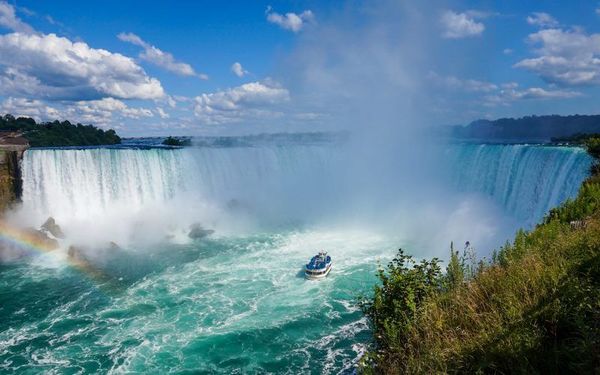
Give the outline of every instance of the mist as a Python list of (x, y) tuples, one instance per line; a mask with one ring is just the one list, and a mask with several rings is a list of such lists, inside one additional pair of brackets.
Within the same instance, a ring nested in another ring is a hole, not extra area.
[[(414, 244), (419, 255), (446, 256), (449, 242), (470, 240), (480, 246), (484, 256), (511, 235), (518, 226), (514, 219), (494, 203), (480, 195), (465, 195), (449, 183), (458, 166), (452, 165), (445, 152), (449, 146), (444, 140), (433, 137), (429, 130), (440, 123), (428, 76), (443, 56), (439, 41), (440, 31), (434, 21), (444, 9), (445, 2), (378, 1), (374, 3), (354, 3), (334, 12), (305, 33), (297, 50), (282, 62), (279, 73), (286, 84), (293, 88), (298, 101), (310, 108), (318, 107), (326, 114), (322, 126), (327, 129), (350, 131), (351, 137), (345, 147), (338, 177), (339, 190), (346, 199), (343, 218), (380, 230), (397, 234)], [(455, 59), (452, 63), (460, 66), (460, 61)]]
[[(198, 224), (216, 231), (216, 236), (235, 236), (264, 231), (328, 229), (343, 229), (376, 232), (396, 239), (399, 248), (407, 243), (415, 256), (447, 256), (450, 241), (474, 243), (481, 255), (487, 255), (523, 224), (475, 187), (468, 193), (451, 181), (460, 168), (459, 160), (448, 158), (449, 145), (426, 131), (435, 125), (435, 108), (427, 78), (439, 53), (439, 31), (431, 22), (431, 14), (441, 10), (441, 3), (418, 4), (410, 1), (382, 1), (375, 4), (349, 4), (322, 17), (302, 34), (297, 47), (280, 61), (273, 77), (289, 88), (292, 97), (287, 117), (271, 129), (279, 130), (343, 132), (349, 136), (326, 144), (298, 142), (293, 139), (246, 147), (192, 147), (182, 150), (30, 150), (24, 161), (24, 204), (9, 217), (18, 225), (38, 227), (49, 216), (54, 217), (68, 235), (65, 243), (99, 247), (113, 241), (123, 247), (144, 246), (163, 242), (186, 243), (191, 226)], [(298, 119), (308, 112), (313, 119), (304, 123)]]

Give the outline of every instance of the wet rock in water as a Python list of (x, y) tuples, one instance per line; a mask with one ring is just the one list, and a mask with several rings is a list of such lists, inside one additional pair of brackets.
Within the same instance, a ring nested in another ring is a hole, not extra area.
[(53, 235), (54, 237), (62, 239), (66, 237), (65, 236), (60, 227), (55, 221), (54, 217), (49, 217), (46, 221), (41, 227), (41, 229), (46, 231)]
[[(55, 250), (59, 248), (59, 244), (57, 240), (48, 236), (47, 232), (33, 228), (19, 228), (10, 226), (0, 220), (0, 230), (6, 230), (14, 241), (0, 241), (0, 262), (10, 261), (34, 255), (39, 251), (47, 252)], [(25, 243), (29, 246), (23, 246), (22, 243)]]
[(29, 239), (29, 241), (35, 244), (35, 246), (40, 247), (47, 250), (54, 250), (59, 248), (59, 244), (57, 240), (49, 237), (46, 232), (32, 228), (27, 228), (22, 231), (21, 235)]
[(206, 229), (203, 228), (200, 224), (196, 223), (197, 224), (193, 224), (190, 228), (190, 232), (188, 234), (189, 237), (193, 239), (200, 239), (205, 237), (214, 233), (214, 230)]
[(71, 245), (68, 249), (67, 253), (69, 258), (79, 260), (85, 259), (82, 255), (82, 250), (78, 247)]

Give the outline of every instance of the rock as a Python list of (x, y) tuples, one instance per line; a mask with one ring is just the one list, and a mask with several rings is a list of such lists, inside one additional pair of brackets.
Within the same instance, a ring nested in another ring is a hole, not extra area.
[(73, 259), (80, 260), (82, 256), (82, 251), (81, 249), (73, 245), (69, 247), (67, 253), (69, 257), (69, 258)]
[(193, 224), (190, 228), (190, 232), (188, 234), (189, 237), (193, 239), (200, 239), (205, 237), (214, 233), (214, 230), (206, 229), (203, 228), (200, 224), (196, 223), (197, 224)]
[(54, 237), (62, 239), (66, 237), (62, 231), (62, 230), (58, 224), (56, 224), (55, 220), (53, 217), (49, 217), (46, 221), (41, 227), (41, 229), (46, 231), (53, 235)]
[(59, 248), (59, 244), (57, 240), (49, 237), (44, 231), (38, 230), (34, 228), (27, 228), (22, 231), (22, 235), (26, 238), (31, 242), (37, 247), (41, 247), (47, 250), (54, 250)]
[(22, 151), (13, 150), (4, 146), (0, 142), (0, 211), (4, 211), (12, 207), (20, 200), (22, 193), (22, 179), (21, 174), (20, 161), (22, 158)]

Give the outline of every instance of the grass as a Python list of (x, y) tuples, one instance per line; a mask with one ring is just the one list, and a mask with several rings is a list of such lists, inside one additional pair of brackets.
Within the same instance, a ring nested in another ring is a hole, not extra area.
[[(405, 374), (430, 373), (528, 373), (551, 374), (600, 372), (600, 176), (594, 166), (592, 176), (584, 182), (577, 197), (552, 210), (540, 225), (530, 232), (519, 231), (514, 240), (495, 252), (491, 262), (479, 262), (472, 272), (458, 272), (452, 269), (436, 273), (432, 279), (424, 278), (427, 270), (402, 253), (403, 267), (393, 262), (380, 271), (381, 284), (376, 286), (373, 298), (362, 301), (363, 310), (373, 326), (374, 340), (372, 350), (363, 358), (361, 370), (365, 373)], [(467, 271), (467, 262), (460, 256), (459, 263)]]

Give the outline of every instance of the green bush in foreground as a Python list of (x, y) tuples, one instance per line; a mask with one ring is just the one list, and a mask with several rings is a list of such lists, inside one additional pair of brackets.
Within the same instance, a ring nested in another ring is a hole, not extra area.
[(381, 284), (375, 287), (373, 298), (363, 301), (362, 308), (374, 328), (374, 346), (362, 359), (362, 371), (366, 373), (540, 373), (600, 373), (600, 177), (593, 175), (583, 184), (577, 197), (552, 210), (541, 224), (530, 232), (519, 231), (512, 243), (508, 243), (493, 254), (491, 261), (474, 265), (468, 254), (458, 255), (453, 249), (446, 273), (441, 273), (438, 259), (418, 263), (401, 251), (396, 259), (378, 273)]

